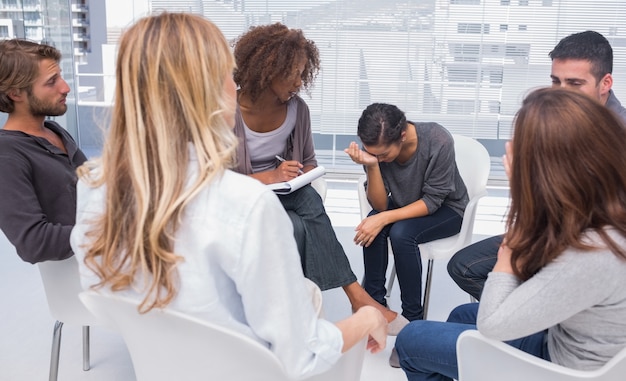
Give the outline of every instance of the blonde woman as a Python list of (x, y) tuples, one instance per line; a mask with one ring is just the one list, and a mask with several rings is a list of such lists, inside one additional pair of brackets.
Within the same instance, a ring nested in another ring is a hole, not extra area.
[(202, 17), (189, 14), (165, 13), (140, 20), (121, 36), (116, 71), (116, 100), (102, 158), (81, 168), (78, 189), (77, 223), (72, 235), (72, 245), (79, 260), (84, 287), (133, 297), (140, 301), (139, 312), (167, 307), (195, 315), (248, 335), (269, 347), (282, 362), (289, 377), (300, 378), (327, 370), (346, 350), (370, 334), (369, 347), (373, 353), (385, 348), (386, 323), (381, 313), (372, 307), (363, 307), (346, 320), (333, 324), (317, 317), (300, 265), (296, 244), (290, 229), (290, 221), (276, 196), (258, 181), (231, 171), (237, 139), (233, 133), (236, 93), (232, 75), (235, 63), (227, 43), (217, 27)]

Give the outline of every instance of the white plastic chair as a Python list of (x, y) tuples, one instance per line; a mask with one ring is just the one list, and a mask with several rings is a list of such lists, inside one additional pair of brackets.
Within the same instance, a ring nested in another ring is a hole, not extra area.
[[(421, 256), (428, 260), (425, 286), (424, 288), (423, 303), (424, 319), (426, 319), (428, 312), (434, 260), (447, 260), (458, 251), (471, 243), (476, 212), (479, 200), (487, 194), (486, 187), (491, 165), (489, 155), (484, 146), (474, 139), (469, 137), (453, 134), (455, 149), (455, 159), (457, 167), (468, 191), (469, 201), (465, 210), (460, 232), (453, 236), (424, 243), (419, 245)], [(364, 219), (372, 209), (367, 199), (364, 184), (367, 176), (361, 176), (357, 185), (361, 214)], [(390, 294), (396, 275), (394, 263), (387, 285), (387, 298)], [(391, 244), (389, 248), (391, 254)]]
[(457, 357), (459, 373), (459, 381), (551, 381), (623, 381), (626, 377), (626, 347), (601, 368), (591, 371), (584, 371), (567, 368), (531, 355), (509, 345), (505, 343), (487, 338), (474, 329), (462, 333), (457, 341)]
[[(106, 295), (91, 291), (85, 291), (79, 295), (84, 304), (108, 326), (120, 332), (129, 350), (138, 381), (198, 380), (203, 379), (211, 380), (284, 381), (288, 380), (278, 359), (269, 349), (247, 336), (192, 316), (168, 309), (160, 310), (155, 309), (145, 314), (140, 314), (137, 309), (139, 302), (116, 295)], [(307, 379), (313, 381), (359, 381), (365, 350), (365, 339), (342, 356), (338, 363), (329, 371)]]
[(40, 272), (50, 312), (52, 316), (56, 321), (54, 326), (51, 355), (49, 377), (49, 381), (57, 381), (62, 329), (65, 323), (72, 325), (82, 326), (83, 340), (83, 370), (87, 372), (90, 368), (90, 359), (89, 326), (98, 324), (97, 318), (87, 310), (78, 298), (79, 293), (83, 291), (80, 282), (78, 264), (75, 256), (61, 261), (46, 261), (37, 264)]
[(322, 177), (318, 177), (318, 178), (314, 180), (311, 182), (311, 186), (320, 194), (322, 201), (326, 201), (325, 200), (327, 193), (327, 184), (326, 180)]

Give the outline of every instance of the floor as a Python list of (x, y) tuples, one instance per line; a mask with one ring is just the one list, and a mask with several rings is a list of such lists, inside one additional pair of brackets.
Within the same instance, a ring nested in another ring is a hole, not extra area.
[[(0, 381), (46, 380), (48, 376), (51, 341), (54, 321), (49, 314), (44, 293), (37, 268), (20, 260), (4, 236), (0, 234), (0, 338)], [(134, 380), (134, 374), (128, 353), (119, 335), (100, 327), (91, 328), (91, 371), (82, 371), (81, 327), (66, 326), (63, 330), (59, 371), (59, 381), (101, 380), (127, 381)], [(355, 273), (360, 277), (363, 271), (360, 248), (352, 244), (352, 233), (359, 220), (355, 181), (331, 179), (325, 204), (339, 239), (345, 249)], [(474, 240), (503, 232), (503, 219), (508, 201), (508, 191), (493, 186), (480, 202), (474, 232)], [(435, 263), (430, 315), (430, 320), (444, 320), (451, 309), (457, 305), (469, 301), (469, 297), (458, 288), (447, 275), (444, 263)], [(403, 371), (388, 366), (388, 358), (395, 339), (390, 337), (386, 351), (375, 355), (366, 354), (361, 381), (387, 381), (406, 380)], [(337, 289), (324, 292), (324, 309), (327, 318), (333, 322), (350, 315), (349, 303), (342, 291)], [(399, 288), (394, 287), (389, 302), (391, 309), (399, 310)]]

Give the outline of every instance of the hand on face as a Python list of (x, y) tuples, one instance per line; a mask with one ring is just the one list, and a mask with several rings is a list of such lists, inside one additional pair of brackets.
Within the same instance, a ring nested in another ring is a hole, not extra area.
[(344, 149), (344, 152), (348, 154), (354, 163), (368, 166), (374, 166), (378, 165), (378, 159), (374, 156), (360, 149), (360, 148), (356, 142), (351, 142), (348, 148)]
[(502, 272), (512, 274), (514, 273), (512, 268), (511, 257), (512, 253), (511, 249), (507, 245), (505, 240), (501, 245), (498, 251), (496, 264), (494, 265), (493, 272)]
[(503, 155), (502, 159), (506, 175), (510, 182), (511, 177), (513, 161), (513, 154), (512, 141), (509, 141), (505, 143), (505, 155)]

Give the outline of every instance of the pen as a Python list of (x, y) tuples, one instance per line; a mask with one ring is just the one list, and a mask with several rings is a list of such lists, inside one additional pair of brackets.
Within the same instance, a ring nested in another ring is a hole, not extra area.
[[(275, 158), (281, 162), (285, 162), (286, 160), (282, 157), (278, 155), (275, 155)], [(298, 169), (298, 172), (299, 174), (303, 174), (303, 171), (300, 169)]]

